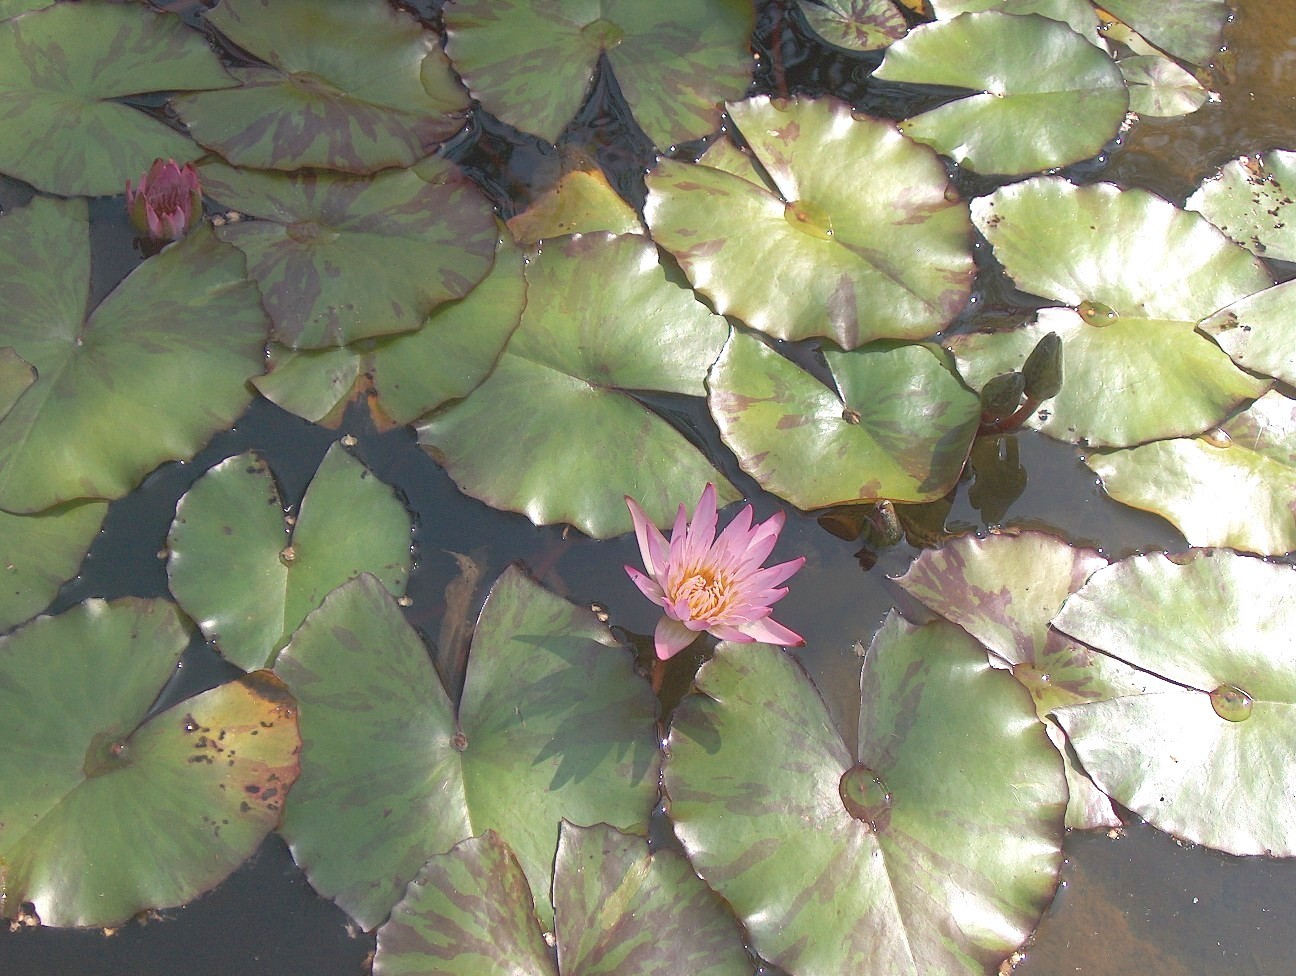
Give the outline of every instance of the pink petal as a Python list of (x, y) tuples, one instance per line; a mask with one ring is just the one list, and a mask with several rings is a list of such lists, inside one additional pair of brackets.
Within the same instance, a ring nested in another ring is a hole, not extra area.
[(647, 572), (655, 578), (660, 579), (667, 563), (668, 545), (665, 538), (648, 517), (644, 511), (633, 498), (626, 496), (625, 500), (630, 512), (643, 563)]
[(713, 557), (724, 562), (735, 561), (744, 556), (749, 548), (748, 539), (752, 515), (752, 506), (746, 505), (720, 534), (712, 548)]
[(739, 628), (754, 640), (781, 646), (800, 646), (804, 644), (804, 639), (798, 634), (773, 620), (771, 616), (744, 624)]
[(659, 606), (663, 606), (665, 598), (664, 592), (657, 582), (627, 564), (624, 569), (641, 592), (651, 601)]
[(698, 565), (706, 558), (713, 545), (717, 520), (717, 499), (715, 485), (709, 482), (704, 489), (687, 532), (683, 558), (684, 565), (690, 567)]
[(655, 650), (658, 658), (662, 660), (667, 660), (691, 644), (697, 635), (686, 628), (681, 624), (664, 615), (658, 622), (654, 635)]
[(708, 629), (710, 633), (720, 639), (740, 643), (753, 643), (755, 639), (737, 628), (729, 625), (721, 624), (717, 624)]
[(772, 552), (785, 521), (785, 517), (783, 511), (778, 511), (769, 519), (755, 527), (749, 535), (746, 551), (743, 556), (743, 569), (748, 570), (759, 566)]
[(683, 559), (688, 538), (688, 514), (685, 506), (681, 503), (677, 511), (677, 515), (672, 530), (667, 559), (668, 566), (677, 570), (683, 565)]
[(750, 592), (776, 587), (791, 577), (804, 565), (805, 557), (799, 557), (789, 561), (760, 569), (743, 579), (742, 584), (745, 597)]

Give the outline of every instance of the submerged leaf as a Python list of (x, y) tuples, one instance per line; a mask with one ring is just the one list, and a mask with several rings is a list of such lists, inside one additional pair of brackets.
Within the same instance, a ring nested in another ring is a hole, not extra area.
[(1171, 117), (1190, 114), (1207, 102), (1212, 95), (1192, 74), (1165, 57), (1149, 55), (1134, 55), (1117, 62), (1130, 88), (1130, 109), (1137, 114), (1158, 117)]

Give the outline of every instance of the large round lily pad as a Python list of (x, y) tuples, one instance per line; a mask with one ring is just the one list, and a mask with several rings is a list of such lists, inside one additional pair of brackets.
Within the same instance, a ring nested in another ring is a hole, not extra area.
[(992, 11), (965, 14), (918, 27), (889, 48), (874, 77), (887, 81), (956, 87), (976, 93), (947, 103), (902, 122), (902, 131), (980, 173), (1022, 174), (1070, 164), (1096, 155), (1118, 132), (1129, 106), (1129, 95), (1120, 70), (1106, 53), (1065, 24), (1038, 14), (1018, 15)]
[(243, 256), (202, 227), (139, 266), (93, 311), (86, 310), (91, 272), (85, 201), (40, 198), (0, 218), (0, 346), (9, 346), (38, 370), (39, 377), (0, 421), (0, 509), (35, 512), (73, 498), (120, 498), (162, 461), (191, 457), (212, 434), (231, 425), (252, 398), (245, 380), (261, 371), (267, 322), (254, 285), (245, 279)]
[(972, 217), (1011, 277), (1026, 291), (1069, 304), (1075, 309), (1044, 309), (1026, 327), (1003, 333), (957, 337), (949, 342), (964, 378), (977, 389), (995, 375), (1020, 367), (1032, 348), (1046, 333), (1057, 332), (1062, 339), (1064, 376), (1061, 390), (1027, 424), (1062, 440), (1105, 446), (1126, 446), (1160, 438), (1191, 435), (1215, 425), (1245, 401), (1263, 393), (1268, 384), (1237, 369), (1213, 342), (1196, 332), (1196, 323), (1227, 305), (1273, 283), (1261, 263), (1197, 215), (1182, 211), (1150, 193), (1102, 184), (1077, 187), (1057, 177), (1041, 177), (1011, 185), (972, 202)]
[(181, 133), (138, 110), (112, 100), (125, 96), (160, 91), (225, 88), (235, 83), (201, 35), (185, 27), (178, 16), (156, 13), (141, 5), (91, 0), (74, 4), (60, 3), (0, 22), (0, 171), (48, 192), (66, 195), (109, 195), (124, 192), (127, 179), (137, 181), (157, 157), (188, 161), (201, 154), (199, 147)]
[(1252, 157), (1245, 156), (1223, 165), (1215, 176), (1207, 179), (1186, 201), (1185, 208), (1199, 212), (1234, 240), (1256, 253), (1271, 258), (1288, 261), (1296, 260), (1296, 203), (1292, 195), (1296, 190), (1296, 152), (1275, 150)]
[(695, 869), (735, 908), (759, 954), (795, 976), (839, 976), (843, 973), (918, 974), (989, 974), (1029, 935), (1056, 888), (1066, 795), (1061, 762), (1035, 717), (1029, 696), (1009, 675), (990, 667), (975, 640), (943, 620), (916, 629), (892, 613), (866, 653), (857, 753), (844, 744), (814, 686), (791, 657), (767, 645), (723, 644), (697, 674), (697, 693), (677, 708), (669, 735), (664, 778), (669, 813)]
[(656, 796), (658, 753), (654, 729), (655, 703), (647, 684), (633, 673), (631, 658), (588, 610), (566, 603), (510, 567), (491, 589), (474, 634), (458, 718), (423, 644), (379, 582), (366, 575), (339, 588), (300, 627), (275, 666), (300, 703), (304, 769), (286, 811), (283, 832), (312, 884), (369, 929), (382, 922), (427, 859), (489, 828), (506, 837), (527, 874), (543, 925), (553, 919), (549, 896), (560, 820), (643, 831)]
[(585, 234), (550, 241), (527, 263), (528, 301), (521, 321), (489, 377), (466, 398), (425, 417), (417, 426), (419, 443), (445, 467), (461, 489), (497, 508), (525, 513), (536, 524), (566, 522), (599, 539), (621, 534), (633, 528), (623, 497), (634, 496), (657, 525), (669, 525), (681, 501), (697, 498), (708, 481), (717, 485), (721, 505), (737, 499), (737, 491), (690, 442), (627, 391), (642, 390), (702, 396), (705, 372), (719, 352), (728, 328), (723, 318), (710, 312), (688, 291), (669, 281), (652, 244), (639, 235)]
[(175, 98), (172, 103), (197, 140), (236, 165), (289, 171), (314, 166), (358, 174), (413, 164), (460, 129), (470, 101), (449, 67), (436, 34), (423, 28), (412, 15), (380, 0), (224, 0), (205, 18), (242, 50), (264, 61), (266, 65), (231, 69), (240, 86), (228, 91)]
[(1296, 704), (1296, 662), (1289, 650), (1296, 625), (1296, 569), (1223, 550), (1194, 550), (1174, 558), (1159, 553), (1133, 557), (1096, 572), (1064, 605), (1053, 626), (1090, 646), (1172, 682), (1141, 694), (1061, 707), (1055, 711), (1087, 773), (1111, 796), (1158, 827), (1184, 839), (1234, 853), (1290, 856), (1296, 852), (1296, 769), (1290, 761)]
[(708, 404), (726, 444), (735, 452), (741, 466), (765, 488), (805, 510), (852, 502), (886, 499), (910, 502), (928, 501), (944, 495), (956, 484), (980, 420), (979, 400), (962, 385), (930, 347), (883, 344), (825, 356), (838, 387), (835, 392), (752, 335), (734, 331), (708, 377)]
[(105, 502), (77, 502), (24, 516), (0, 511), (0, 632), (9, 629), (43, 609), (57, 593), (60, 586), (74, 575), (98, 532), (107, 511)]
[(1264, 555), (1280, 555), (1296, 549), (1296, 402), (1273, 390), (1217, 428), (1197, 437), (1157, 441), (1129, 449), (1091, 452), (1084, 462), (1100, 476), (1105, 491), (1121, 503), (1161, 514), (1174, 524), (1192, 546), (1224, 546)]
[(206, 192), (225, 205), (259, 219), (221, 225), (216, 234), (243, 252), (274, 326), (273, 338), (297, 349), (335, 346), (370, 337), (418, 330), (438, 305), (465, 296), (490, 269), (499, 233), (489, 204), (453, 163), (433, 156), (412, 169), (360, 177), (315, 170), (290, 173), (239, 170), (221, 163), (206, 164), (199, 170)]
[(527, 0), (458, 0), (444, 8), (448, 54), (474, 97), (492, 114), (518, 128), (554, 142), (586, 98), (600, 57), (604, 54), (640, 127), (662, 148), (705, 135), (719, 128), (722, 102), (740, 97), (749, 85), (753, 63), (748, 41), (756, 22), (751, 0), (599, 0), (559, 0), (539, 6)]
[(693, 976), (749, 976), (753, 969), (734, 918), (696, 876), (686, 860), (670, 849), (649, 853), (645, 839), (624, 834), (604, 824), (582, 828), (563, 821), (555, 863), (554, 888), (557, 966), (537, 921), (525, 875), (508, 845), (491, 830), (431, 859), (378, 933), (374, 972), (380, 976), (434, 971), (450, 976), (614, 976), (629, 973), (689, 974)]
[(921, 338), (945, 327), (968, 301), (973, 273), (967, 205), (959, 201), (936, 154), (901, 135), (893, 123), (857, 116), (847, 104), (834, 99), (775, 101), (763, 96), (729, 106), (731, 117), (771, 182), (755, 175), (746, 178), (707, 165), (661, 160), (649, 177), (645, 217), (655, 240), (674, 255), (692, 283), (722, 313), (735, 315), (753, 327), (784, 340), (826, 335), (846, 350), (880, 337)]
[(274, 480), (264, 461), (251, 452), (226, 459), (201, 476), (180, 501), (168, 537), (168, 579), (173, 595), (227, 659), (247, 670), (267, 666), (303, 620), (337, 586), (366, 572), (375, 575), (394, 596), (403, 595), (411, 566), (411, 517), (392, 490), (336, 442), (324, 457), (303, 498), (290, 534)]
[(297, 774), (298, 738), (294, 706), (278, 680), (266, 672), (250, 674), (147, 718), (149, 707), (172, 674), (190, 637), (179, 613), (168, 603), (129, 598), (109, 603), (91, 599), (56, 617), (41, 617), (0, 641), (0, 776), (6, 784), (0, 800), (0, 910), (13, 916), (29, 901), (45, 925), (114, 925), (143, 910), (179, 905), (216, 885), (251, 853), (278, 823), (284, 796)]

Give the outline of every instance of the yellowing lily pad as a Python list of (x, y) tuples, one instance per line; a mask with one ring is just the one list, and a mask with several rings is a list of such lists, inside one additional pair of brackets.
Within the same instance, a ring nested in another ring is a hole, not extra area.
[(1296, 261), (1296, 166), (1296, 152), (1276, 150), (1250, 157), (1244, 156), (1222, 166), (1216, 175), (1206, 180), (1186, 201), (1185, 208), (1199, 212), (1232, 239), (1257, 254), (1285, 261)]

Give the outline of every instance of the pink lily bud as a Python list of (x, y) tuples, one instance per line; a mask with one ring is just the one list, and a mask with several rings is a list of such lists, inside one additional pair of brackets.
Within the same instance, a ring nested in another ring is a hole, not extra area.
[(133, 225), (142, 236), (161, 241), (175, 240), (185, 235), (202, 217), (200, 180), (192, 164), (187, 162), (182, 168), (172, 159), (163, 160), (159, 158), (155, 160), (147, 172), (140, 178), (138, 188), (132, 188), (131, 181), (127, 180), (126, 193), (128, 211)]

